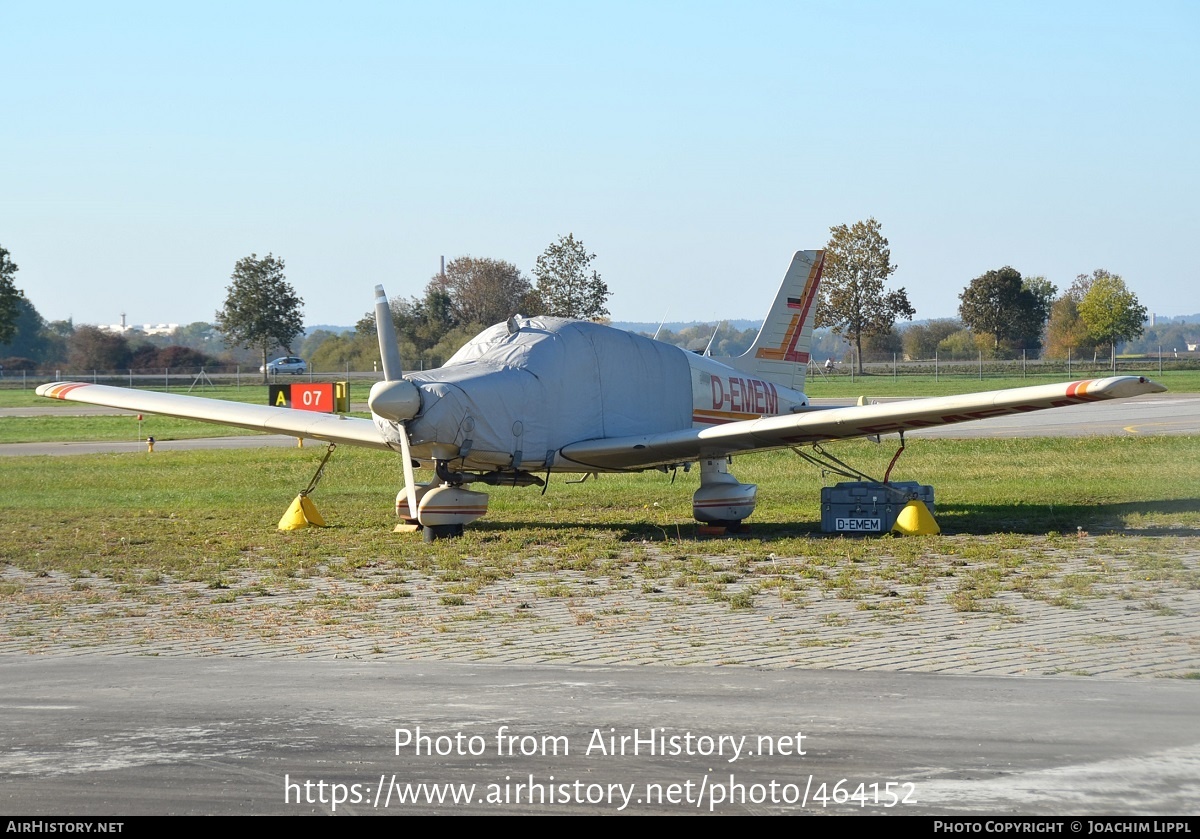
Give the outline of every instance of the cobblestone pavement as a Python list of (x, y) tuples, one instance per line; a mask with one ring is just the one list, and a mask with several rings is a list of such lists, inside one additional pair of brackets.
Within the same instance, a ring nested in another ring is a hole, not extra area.
[[(289, 579), (256, 574), (228, 575), (226, 587), (168, 580), (130, 587), (97, 577), (73, 578), (57, 573), (39, 575), (10, 566), (0, 568), (0, 653), (339, 658), (433, 660), (482, 662), (695, 665), (733, 665), (763, 668), (824, 668), (1008, 675), (1090, 675), (1108, 677), (1199, 677), (1200, 666), (1200, 553), (1178, 557), (1178, 573), (1155, 579), (1109, 556), (1098, 576), (1094, 557), (1068, 560), (1055, 572), (1061, 585), (1042, 586), (1037, 593), (1002, 590), (985, 599), (965, 604), (955, 596), (957, 580), (945, 577), (911, 590), (902, 586), (850, 598), (817, 586), (788, 591), (762, 586), (769, 573), (728, 586), (718, 599), (702, 588), (563, 572), (520, 574), (459, 595), (435, 576), (370, 567), (336, 579), (326, 576)], [(1069, 596), (1071, 580), (1090, 582)]]

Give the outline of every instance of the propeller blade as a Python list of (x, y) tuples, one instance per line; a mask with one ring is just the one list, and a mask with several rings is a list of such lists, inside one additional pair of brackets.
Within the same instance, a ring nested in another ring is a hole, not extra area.
[(401, 443), (403, 463), (403, 472), (406, 488), (409, 513), (413, 519), (417, 519), (417, 501), (414, 472), (407, 429), (404, 425), (401, 425)]
[[(421, 407), (419, 390), (413, 383), (403, 378), (403, 367), (387, 297), (382, 285), (377, 285), (375, 291), (375, 318), (379, 347), (384, 370), (384, 381), (375, 383), (371, 389), (368, 404), (372, 412), (376, 415), (395, 422), (402, 423), (416, 416)], [(407, 449), (407, 433), (405, 429), (404, 442)]]
[(396, 381), (403, 377), (403, 365), (399, 351), (397, 337), (391, 316), (391, 312), (387, 296), (382, 285), (377, 285), (375, 291), (375, 317), (378, 341), (384, 371), (385, 381)]

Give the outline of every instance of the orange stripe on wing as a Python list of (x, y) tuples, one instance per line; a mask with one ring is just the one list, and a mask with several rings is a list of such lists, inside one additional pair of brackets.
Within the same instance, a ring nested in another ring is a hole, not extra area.
[(48, 395), (53, 398), (61, 399), (65, 399), (67, 394), (76, 389), (87, 386), (86, 383), (67, 383), (53, 388)]
[(1068, 386), (1066, 396), (1083, 401), (1100, 401), (1098, 397), (1090, 396), (1087, 393), (1088, 387), (1097, 380), (1083, 380), (1075, 382)]

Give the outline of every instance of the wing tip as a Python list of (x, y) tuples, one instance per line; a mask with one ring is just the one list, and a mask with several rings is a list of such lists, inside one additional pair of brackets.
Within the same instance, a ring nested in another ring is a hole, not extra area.
[(1144, 376), (1117, 376), (1100, 379), (1087, 380), (1086, 392), (1093, 394), (1101, 393), (1111, 398), (1123, 398), (1167, 392), (1167, 387)]
[(65, 399), (67, 393), (77, 388), (88, 385), (83, 382), (60, 381), (44, 384), (38, 387), (34, 390), (36, 395), (49, 398)]

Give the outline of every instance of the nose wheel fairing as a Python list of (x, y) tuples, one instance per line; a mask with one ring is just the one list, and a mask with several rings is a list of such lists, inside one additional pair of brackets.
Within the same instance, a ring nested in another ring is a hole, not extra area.
[(396, 500), (396, 514), (404, 522), (411, 525), (419, 525), (425, 532), (425, 541), (462, 535), (463, 526), (485, 515), (488, 509), (488, 494), (465, 489), (460, 485), (448, 483), (425, 483), (415, 485), (413, 496), (416, 500), (416, 511), (410, 510), (409, 489), (407, 485), (398, 493)]

